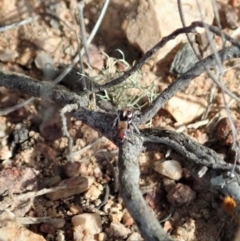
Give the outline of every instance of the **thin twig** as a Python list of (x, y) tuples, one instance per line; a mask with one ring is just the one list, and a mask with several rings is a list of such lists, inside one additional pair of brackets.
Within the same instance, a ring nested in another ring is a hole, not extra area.
[(0, 115), (6, 115), (23, 107), (29, 104), (35, 100), (37, 98), (33, 97), (30, 97), (30, 98), (22, 102), (11, 107), (6, 108), (4, 109), (0, 109)]
[[(105, 14), (110, 0), (105, 0), (104, 4), (98, 19), (87, 41), (88, 46), (89, 45), (95, 36), (99, 28)], [(79, 60), (79, 55), (77, 54), (72, 63), (52, 82), (55, 84), (59, 83), (72, 69), (78, 62)], [(28, 104), (35, 100), (35, 98), (31, 98), (31, 99), (26, 101), (25, 104), (28, 103)], [(83, 55), (85, 51), (83, 47), (80, 52), (82, 56)], [(10, 113), (9, 111), (1, 110), (8, 114)], [(22, 106), (18, 107), (21, 108)], [(13, 109), (16, 110), (16, 108)]]
[(13, 23), (9, 25), (0, 27), (0, 32), (2, 32), (15, 28), (25, 25), (32, 22), (36, 21), (41, 17), (39, 16), (33, 16), (35, 17), (31, 17), (23, 20), (19, 22)]
[(76, 151), (72, 153), (73, 156), (78, 155), (80, 156), (81, 155), (89, 149), (90, 149), (95, 145), (100, 142), (105, 140), (107, 139), (103, 136), (99, 138), (92, 143), (91, 143), (80, 150)]
[(78, 104), (69, 104), (65, 106), (60, 110), (60, 115), (62, 123), (62, 129), (63, 135), (67, 137), (68, 139), (68, 151), (69, 159), (72, 163), (73, 161), (73, 155), (72, 151), (73, 145), (73, 140), (67, 128), (67, 119), (65, 115), (65, 114), (74, 110), (76, 110), (80, 107), (79, 106)]
[[(148, 107), (141, 117), (142, 118), (136, 119), (137, 123), (144, 123), (151, 119), (166, 103), (176, 92), (185, 87), (189, 84), (190, 81), (194, 79), (201, 74), (205, 72), (206, 65), (209, 69), (209, 67), (213, 67), (216, 65), (216, 61), (213, 55), (211, 55), (199, 62), (193, 67), (185, 73), (182, 75), (170, 85), (153, 101), (151, 106)], [(226, 60), (234, 58), (240, 57), (240, 48), (233, 46), (232, 46), (218, 52), (222, 59)], [(240, 101), (240, 97), (234, 97), (239, 101)]]
[[(117, 85), (121, 83), (127, 79), (138, 70), (145, 64), (147, 60), (151, 57), (169, 41), (172, 39), (176, 38), (177, 36), (181, 34), (192, 33), (196, 33), (196, 27), (206, 28), (206, 27), (212, 32), (219, 36), (223, 35), (225, 39), (229, 41), (235, 46), (239, 48), (240, 48), (240, 42), (234, 39), (230, 36), (226, 34), (221, 32), (218, 28), (199, 21), (197, 21), (186, 27), (180, 28), (174, 31), (174, 32), (167, 36), (162, 38), (162, 40), (155, 45), (155, 46), (145, 53), (143, 57), (140, 60), (136, 62), (134, 66), (128, 70), (121, 76), (105, 84), (94, 87), (92, 91), (90, 93), (94, 92), (103, 91), (102, 90), (110, 88)], [(238, 100), (239, 102), (240, 100), (240, 99), (236, 97), (233, 93), (225, 88), (225, 92), (233, 98)], [(218, 84), (220, 85), (219, 81)]]

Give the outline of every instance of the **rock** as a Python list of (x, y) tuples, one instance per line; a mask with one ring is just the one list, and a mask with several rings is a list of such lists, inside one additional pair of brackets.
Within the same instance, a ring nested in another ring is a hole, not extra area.
[(49, 53), (51, 53), (55, 51), (57, 47), (60, 43), (61, 42), (61, 38), (57, 36), (50, 36), (52, 37), (48, 36), (44, 37), (45, 36), (40, 36), (42, 37), (36, 38), (32, 40), (35, 45), (39, 47), (39, 49), (44, 50)]
[(54, 226), (55, 225), (53, 225), (49, 223), (42, 223), (40, 226), (40, 232), (43, 233), (50, 234), (54, 235), (56, 230)]
[[(215, 134), (217, 138), (220, 142), (221, 144), (226, 146), (230, 146), (233, 144), (234, 140), (234, 138), (232, 132), (231, 126), (229, 121), (228, 118), (224, 118), (220, 120), (217, 126), (217, 130), (216, 130)], [(237, 132), (237, 136), (239, 139), (240, 135), (240, 122), (239, 120), (235, 120), (233, 121)]]
[[(129, 12), (127, 13), (127, 17), (123, 23), (122, 28), (126, 36), (131, 44), (137, 47), (144, 53), (145, 53), (157, 43), (161, 40), (161, 38), (171, 33), (178, 28), (182, 27), (178, 12), (177, 3), (175, 0), (165, 1), (164, 0), (152, 1), (139, 0), (135, 2), (136, 7), (132, 8), (128, 8)], [(196, 1), (182, 0), (182, 7), (185, 19), (186, 25), (188, 25), (194, 21), (201, 21), (200, 15)], [(181, 42), (184, 41), (186, 42), (186, 37), (184, 33), (173, 40), (169, 41), (155, 56), (156, 60), (160, 60), (164, 58), (171, 50)], [(201, 0), (201, 9), (204, 16), (203, 17), (205, 22), (211, 24), (213, 21), (214, 16), (213, 9), (209, 7), (209, 0)]]
[(97, 237), (97, 241), (107, 241), (107, 237), (106, 233), (102, 232), (103, 233), (98, 233), (100, 234), (96, 235)]
[(154, 170), (163, 175), (170, 178), (171, 179), (175, 180), (179, 180), (182, 176), (182, 168), (178, 161), (172, 160), (168, 160), (163, 162), (161, 161), (159, 161), (155, 162), (155, 165)]
[(119, 223), (121, 220), (123, 216), (123, 212), (118, 209), (120, 208), (114, 207), (113, 207), (110, 209), (109, 218), (112, 222)]
[(61, 177), (57, 175), (54, 176), (49, 178), (47, 178), (43, 179), (42, 186), (45, 187), (49, 187), (47, 188), (51, 187), (56, 186), (61, 182)]
[(84, 195), (85, 198), (90, 200), (93, 201), (99, 198), (99, 197), (102, 193), (102, 191), (98, 189), (95, 185), (92, 185), (87, 191)]
[(4, 62), (8, 62), (13, 60), (18, 57), (19, 54), (18, 53), (16, 50), (6, 49), (4, 50), (0, 50), (0, 61)]
[(80, 171), (81, 163), (79, 162), (67, 162), (63, 167), (64, 172), (68, 177), (72, 177), (77, 176), (81, 173)]
[(3, 241), (10, 241), (8, 240), (16, 241), (14, 240), (21, 241), (45, 241), (45, 240), (42, 236), (32, 232), (24, 227), (22, 227), (17, 224), (12, 222), (8, 222), (8, 223), (1, 227), (0, 230), (0, 240)]
[(57, 72), (56, 71), (55, 64), (53, 58), (47, 53), (43, 51), (39, 51), (41, 52), (38, 52), (36, 57), (34, 61), (35, 64), (37, 68), (43, 71), (43, 75), (42, 79), (47, 81), (52, 80), (56, 77)]
[(188, 205), (196, 198), (196, 194), (194, 191), (193, 192), (189, 186), (179, 183), (176, 186), (171, 189), (167, 195), (167, 198), (169, 202), (175, 205), (181, 206), (184, 205)]
[(176, 184), (177, 183), (173, 180), (167, 177), (165, 177), (162, 179), (164, 190), (167, 192), (169, 192), (171, 188), (175, 186)]
[(187, 96), (183, 94), (178, 94), (178, 96), (173, 96), (168, 102), (165, 106), (164, 109), (168, 111), (174, 118), (177, 122), (179, 124), (184, 124), (192, 122), (195, 119), (201, 115), (202, 115), (206, 108), (206, 104), (204, 100), (203, 101), (198, 98), (200, 97), (197, 97), (189, 95)]
[(35, 53), (35, 50), (28, 48), (26, 48), (22, 54), (21, 52), (21, 56), (20, 56), (17, 61), (21, 66), (30, 67), (31, 63), (32, 64)]
[(1, 146), (0, 153), (0, 159), (3, 160), (7, 160), (12, 157), (12, 151), (8, 149), (10, 148), (7, 146), (3, 146), (2, 148)]
[[(91, 67), (101, 70), (104, 68), (104, 64), (103, 57), (99, 50), (95, 45), (91, 44), (88, 46), (88, 50), (90, 65)], [(86, 62), (87, 64), (87, 59), (85, 54), (83, 57), (83, 62)]]
[(181, 237), (183, 237), (184, 240), (196, 240), (195, 231), (196, 233), (196, 225), (194, 220), (192, 219), (191, 219), (183, 225), (177, 228), (176, 232), (176, 236), (177, 235)]
[(166, 233), (170, 233), (173, 229), (173, 227), (170, 221), (166, 221), (164, 224), (163, 229)]
[(53, 201), (55, 200), (62, 199), (69, 197), (73, 195), (81, 193), (85, 191), (91, 186), (95, 179), (93, 178), (95, 177), (81, 177), (77, 176), (79, 177), (75, 177), (63, 180), (59, 185), (60, 186), (66, 186), (66, 188), (56, 191), (55, 192), (46, 194), (46, 197)]
[(191, 68), (198, 62), (198, 58), (197, 57), (193, 51), (189, 43), (186, 43), (177, 53), (174, 57), (174, 59), (172, 63), (171, 62), (170, 72), (174, 74), (180, 75), (186, 72)]
[(144, 241), (140, 234), (136, 232), (133, 233), (128, 237), (126, 241), (137, 241), (135, 240), (140, 241)]
[(2, 170), (0, 173), (0, 195), (6, 196), (5, 195), (17, 193), (21, 193), (25, 191), (36, 191), (38, 186), (37, 182), (38, 176), (37, 178), (37, 173), (34, 169), (26, 167), (10, 167), (12, 168), (7, 168)]
[(117, 223), (111, 222), (110, 227), (107, 229), (106, 230), (109, 235), (110, 236), (116, 238), (123, 239), (127, 238), (127, 237), (131, 232), (131, 230), (127, 228), (122, 224), (121, 223)]
[(127, 210), (126, 212), (124, 212), (122, 219), (123, 224), (128, 227), (132, 226), (134, 224), (134, 220), (131, 216)]
[(92, 235), (94, 235), (100, 233), (102, 230), (101, 218), (99, 214), (95, 213), (87, 213), (83, 214), (77, 215), (72, 218), (72, 223), (74, 227), (79, 226), (82, 228), (80, 229), (79, 227), (78, 231), (81, 230), (82, 230), (82, 232)]

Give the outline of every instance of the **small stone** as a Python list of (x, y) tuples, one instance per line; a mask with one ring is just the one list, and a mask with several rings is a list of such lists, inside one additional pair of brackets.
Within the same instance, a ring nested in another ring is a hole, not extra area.
[(106, 233), (102, 232), (96, 235), (97, 237), (97, 241), (106, 241), (107, 240), (107, 236)]
[(54, 176), (49, 178), (47, 178), (43, 180), (43, 185), (41, 186), (46, 187), (50, 187), (57, 186), (61, 181), (61, 177), (57, 175)]
[(107, 231), (111, 237), (117, 238), (124, 239), (128, 237), (128, 236), (131, 232), (131, 230), (127, 228), (122, 224), (121, 223), (117, 223), (111, 222), (110, 226), (107, 230)]
[[(166, 1), (164, 0), (152, 1), (138, 0), (135, 7), (129, 7), (129, 13), (127, 13), (127, 17), (122, 24), (122, 29), (126, 37), (130, 43), (140, 49), (144, 54), (152, 47), (159, 42), (161, 38), (169, 34), (178, 28), (182, 27), (181, 21), (179, 21), (179, 16), (176, 14), (171, 14), (174, 12), (178, 13), (177, 5), (176, 1)], [(188, 25), (194, 21), (200, 21), (201, 19), (197, 3), (196, 1), (182, 0), (181, 4), (184, 13), (186, 25)], [(186, 42), (186, 36), (182, 35), (177, 36), (179, 37), (173, 39), (167, 43), (155, 54), (154, 58), (158, 60), (158, 61), (162, 59), (173, 49), (179, 44), (184, 41)], [(214, 12), (209, 6), (209, 1), (205, 0), (201, 0), (201, 9), (204, 14), (204, 22), (211, 24), (213, 20), (214, 16)], [(110, 25), (106, 25), (105, 28), (108, 26), (107, 32), (114, 32), (113, 25), (112, 23), (113, 19), (108, 19)], [(116, 28), (117, 18), (114, 23), (114, 27)], [(117, 15), (119, 19), (119, 15), (115, 14)]]
[(75, 215), (81, 213), (82, 211), (82, 210), (81, 206), (77, 205), (71, 204), (69, 208), (69, 209), (72, 215), (73, 214)]
[(7, 146), (3, 146), (2, 148), (1, 146), (0, 153), (0, 159), (3, 160), (7, 160), (12, 157), (12, 151), (8, 149), (10, 148)]
[(178, 161), (172, 160), (162, 162), (160, 161), (155, 162), (155, 165), (154, 170), (159, 173), (174, 180), (179, 180), (182, 176), (182, 168)]
[(57, 47), (61, 41), (61, 38), (56, 36), (55, 37), (51, 37), (41, 38), (43, 39), (39, 38), (33, 39), (33, 43), (39, 47), (39, 49), (45, 50), (47, 53), (51, 53), (56, 50)]
[(73, 178), (66, 179), (62, 181), (59, 185), (60, 186), (67, 186), (64, 189), (56, 191), (55, 192), (46, 194), (46, 197), (53, 201), (55, 200), (62, 199), (69, 197), (73, 195), (81, 193), (85, 191), (91, 186), (95, 179), (93, 178), (95, 177), (71, 177)]
[(178, 235), (182, 237), (183, 237), (184, 240), (196, 240), (195, 234), (196, 230), (196, 225), (194, 220), (192, 219), (191, 218), (188, 222), (181, 226), (177, 228), (176, 233), (176, 235)]
[(193, 192), (189, 186), (179, 183), (176, 186), (171, 189), (167, 195), (167, 198), (169, 202), (175, 205), (181, 206), (184, 205), (188, 205), (196, 198), (196, 194), (194, 191)]
[(122, 220), (123, 224), (127, 227), (129, 227), (133, 225), (134, 224), (134, 220), (129, 213), (129, 212), (126, 211), (123, 215)]
[(97, 208), (100, 204), (101, 206), (102, 200), (101, 199), (98, 199), (94, 200), (94, 204)]
[(0, 61), (4, 62), (8, 62), (13, 60), (18, 57), (18, 52), (15, 50), (6, 49), (4, 50), (0, 50)]
[(128, 237), (126, 241), (144, 241), (140, 234), (136, 232), (133, 233)]
[(8, 224), (2, 225), (2, 227), (0, 229), (0, 240), (3, 241), (15, 240), (22, 241), (47, 241), (40, 235), (35, 233), (30, 231), (30, 230), (20, 226), (18, 224), (11, 222), (6, 223)]
[(28, 66), (26, 67), (30, 66), (30, 65), (33, 61), (33, 59), (35, 52), (29, 48), (25, 49), (25, 50), (18, 59), (17, 63), (18, 62), (21, 66)]
[(102, 230), (101, 218), (99, 214), (95, 213), (84, 213), (86, 214), (81, 214), (73, 217), (72, 220), (73, 227), (74, 226), (81, 226), (81, 229), (86, 233), (94, 235), (100, 233)]
[(188, 43), (187, 43), (179, 50), (178, 51), (174, 58), (173, 62), (171, 63), (170, 72), (174, 74), (180, 75), (186, 72), (195, 65), (198, 61), (198, 59), (194, 53), (190, 44)]
[(171, 191), (169, 190), (176, 185), (176, 182), (173, 180), (166, 177), (165, 176), (162, 180), (163, 182), (163, 186), (165, 191), (167, 192)]
[(99, 196), (103, 193), (94, 185), (92, 185), (87, 191), (84, 195), (85, 198), (90, 200), (93, 201), (99, 198)]
[(166, 233), (170, 233), (173, 229), (173, 227), (170, 221), (166, 221), (164, 224), (164, 227), (163, 228)]
[(110, 212), (109, 217), (112, 222), (116, 222), (116, 223), (120, 222), (123, 216), (122, 210), (121, 212), (118, 208), (114, 207), (112, 207), (110, 210)]
[(25, 191), (36, 191), (38, 186), (37, 182), (38, 176), (37, 178), (37, 173), (34, 169), (26, 167), (10, 167), (12, 168), (7, 168), (2, 170), (0, 173), (0, 195), (5, 195), (17, 193), (21, 193)]
[(64, 165), (63, 169), (65, 174), (69, 177), (71, 177), (78, 176), (80, 172), (79, 172), (81, 164), (80, 162), (68, 162)]
[(55, 229), (55, 228), (52, 224), (48, 223), (44, 223), (40, 225), (40, 232), (48, 234), (50, 234), (54, 235), (56, 230)]
[[(224, 118), (220, 120), (217, 126), (216, 136), (218, 140), (222, 142), (223, 145), (228, 146), (232, 145), (234, 140), (231, 127), (229, 122), (228, 118)], [(235, 126), (236, 128), (238, 138), (240, 135), (240, 121), (235, 120), (234, 123)]]
[(184, 98), (184, 94), (179, 93), (171, 98), (166, 104), (164, 108), (167, 112), (169, 112), (179, 125), (184, 124), (190, 123), (198, 117), (202, 115), (203, 114), (205, 110), (207, 105), (206, 101), (193, 95), (188, 95), (188, 99)]

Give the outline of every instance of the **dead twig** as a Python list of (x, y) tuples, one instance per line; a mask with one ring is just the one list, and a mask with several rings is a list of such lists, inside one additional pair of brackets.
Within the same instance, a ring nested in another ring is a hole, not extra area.
[(150, 57), (151, 57), (168, 42), (176, 37), (181, 34), (192, 33), (196, 33), (196, 28), (199, 27), (203, 28), (207, 27), (209, 31), (210, 31), (219, 36), (223, 35), (225, 39), (232, 43), (232, 45), (236, 46), (236, 47), (240, 48), (240, 43), (227, 34), (223, 33), (218, 28), (199, 21), (195, 21), (197, 22), (194, 22), (190, 25), (186, 27), (180, 28), (176, 30), (172, 33), (165, 37), (163, 37), (161, 41), (157, 43), (157, 44), (144, 54), (144, 56), (138, 61), (136, 63), (133, 67), (128, 70), (121, 76), (105, 84), (96, 86), (93, 89), (90, 93), (95, 92), (96, 92), (110, 88), (117, 85), (121, 83), (127, 79), (144, 65)]
[[(164, 90), (152, 103), (146, 110), (143, 114), (139, 120), (136, 121), (139, 123), (144, 123), (152, 118), (158, 111), (158, 110), (162, 108), (171, 97), (175, 95), (176, 92), (185, 87), (189, 84), (190, 80), (191, 81), (201, 74), (205, 72), (205, 68), (209, 68), (217, 66), (216, 65), (216, 61), (214, 57), (214, 55), (211, 55), (199, 62), (193, 67), (185, 73), (183, 74)], [(229, 60), (235, 58), (240, 57), (240, 48), (236, 47), (237, 46), (232, 46), (218, 52), (218, 53), (224, 61), (225, 60)], [(239, 101), (240, 101), (240, 97), (234, 97)]]
[(168, 236), (160, 225), (153, 212), (147, 205), (142, 195), (142, 193), (139, 187), (139, 178), (140, 172), (138, 162), (138, 155), (141, 153), (143, 140), (135, 135), (129, 135), (129, 140), (125, 140), (119, 147), (119, 160), (118, 164), (119, 168), (119, 183), (121, 195), (123, 199), (124, 203), (128, 210), (131, 215), (134, 219), (144, 240), (153, 241), (158, 241), (162, 240), (169, 241), (173, 240)]

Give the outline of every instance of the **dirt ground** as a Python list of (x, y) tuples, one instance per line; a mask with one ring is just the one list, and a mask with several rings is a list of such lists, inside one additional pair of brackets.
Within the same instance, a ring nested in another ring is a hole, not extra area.
[[(36, 100), (15, 111), (0, 116), (0, 159), (1, 175), (0, 180), (1, 202), (9, 196), (56, 186), (62, 181), (68, 181), (77, 176), (88, 177), (93, 183), (86, 189), (69, 196), (66, 188), (58, 198), (52, 194), (40, 195), (23, 208), (12, 212), (19, 217), (47, 217), (58, 219), (62, 222), (43, 222), (25, 225), (26, 229), (43, 236), (45, 240), (73, 240), (74, 232), (77, 232), (71, 220), (76, 215), (86, 213), (98, 213), (101, 218), (101, 230), (91, 239), (85, 234), (77, 240), (141, 240), (134, 222), (128, 213), (115, 189), (114, 169), (117, 159), (117, 147), (94, 130), (73, 118), (68, 118), (69, 133), (73, 139), (74, 164), (68, 163), (68, 139), (62, 136), (61, 125), (58, 108), (40, 98)], [(42, 18), (19, 27), (0, 32), (0, 67), (2, 71), (11, 71), (21, 73), (39, 80), (51, 81), (66, 65), (70, 64), (78, 51), (80, 34), (78, 24), (75, 20), (77, 0), (45, 1), (1, 1), (0, 8), (0, 24), (4, 26), (31, 17), (36, 13), (41, 14)], [(164, 153), (143, 153), (139, 158), (139, 164), (142, 172), (140, 183), (147, 203), (154, 211), (160, 221), (172, 214), (167, 220), (161, 223), (164, 229), (177, 241), (227, 241), (233, 240), (238, 227), (239, 218), (223, 209), (222, 199), (203, 187), (184, 169), (182, 178), (178, 182), (165, 177), (153, 170), (154, 162), (164, 159)], [(226, 158), (230, 147), (217, 140), (217, 135), (206, 127), (212, 118), (224, 110), (224, 105), (221, 90), (216, 88), (215, 96), (206, 117), (207, 121), (201, 124), (201, 117), (209, 103), (209, 94), (212, 89), (213, 84), (210, 78), (203, 74), (192, 82), (155, 116), (152, 122), (153, 126), (173, 129), (184, 133), (192, 137), (200, 143), (215, 143), (210, 146)], [(130, 65), (142, 56), (141, 51), (129, 44), (126, 38), (115, 33), (106, 37), (105, 26), (100, 28), (89, 50), (90, 60), (93, 70), (88, 70), (86, 57), (82, 58), (84, 66), (91, 76), (98, 76), (101, 82), (103, 76), (110, 78), (127, 67), (120, 62), (110, 70), (107, 65), (112, 64), (113, 58), (121, 58), (121, 54), (115, 50), (120, 49), (125, 55), (125, 59)], [(149, 86), (153, 83), (155, 96), (177, 78), (169, 70), (177, 49), (174, 49), (164, 60), (157, 62), (151, 59), (142, 68), (138, 78), (142, 86)], [(195, 193), (195, 197), (190, 204), (173, 207), (168, 198), (169, 188), (177, 183), (184, 184)], [(240, 74), (239, 59), (226, 64), (223, 81), (228, 88), (239, 95)], [(84, 21), (88, 38), (95, 23), (103, 1), (91, 1), (84, 9)], [(29, 96), (0, 87), (0, 110), (4, 109), (26, 100)], [(231, 102), (231, 114), (236, 122), (240, 121), (239, 105), (226, 95), (227, 102)], [(51, 74), (40, 65), (43, 60), (48, 59), (57, 70)], [(63, 82), (74, 81), (73, 76), (80, 76), (74, 68), (73, 75)], [(119, 14), (119, 23), (125, 17), (122, 8)], [(0, 237), (5, 236), (4, 229), (0, 228)], [(129, 95), (137, 95), (137, 90), (131, 90)], [(222, 42), (216, 37), (216, 46)], [(231, 34), (233, 30), (226, 28), (226, 32)], [(108, 21), (104, 19), (103, 26)], [(113, 26), (121, 25), (116, 22)], [(97, 209), (103, 201), (101, 208)]]

